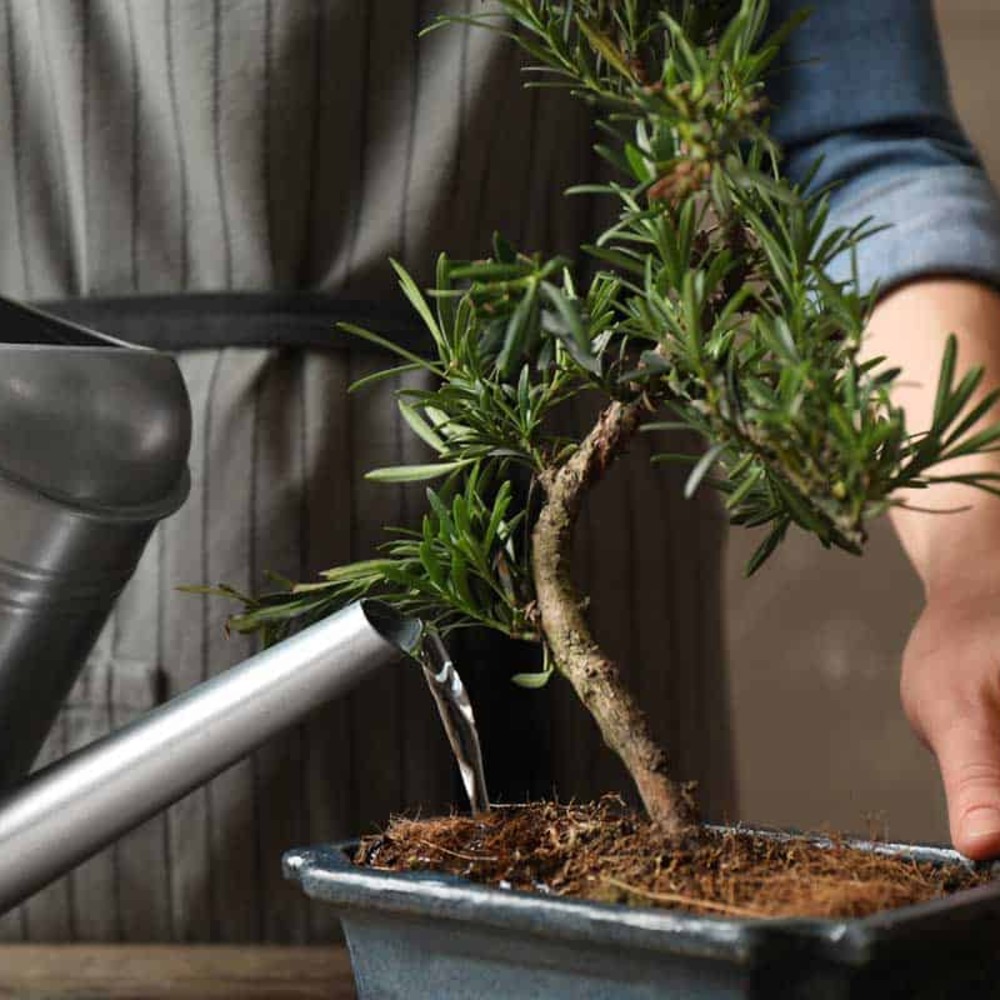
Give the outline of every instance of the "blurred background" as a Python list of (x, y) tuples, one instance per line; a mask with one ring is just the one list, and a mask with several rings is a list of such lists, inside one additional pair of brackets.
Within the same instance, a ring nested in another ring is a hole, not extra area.
[[(758, 541), (755, 534), (737, 529), (730, 534), (725, 576), (728, 638), (740, 793), (740, 818), (749, 822), (885, 834), (893, 839), (940, 841), (948, 839), (944, 800), (933, 760), (912, 735), (897, 700), (898, 664), (911, 626), (922, 604), (921, 588), (886, 519), (874, 525), (869, 550), (862, 559), (824, 550), (813, 540), (793, 535), (749, 585), (742, 569)], [(995, 0), (935, 0), (956, 109), (996, 184), (1000, 185), (1000, 64), (1000, 4)]]

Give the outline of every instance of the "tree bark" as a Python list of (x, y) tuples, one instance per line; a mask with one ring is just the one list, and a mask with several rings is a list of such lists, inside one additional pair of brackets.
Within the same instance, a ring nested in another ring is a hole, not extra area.
[(620, 757), (633, 780), (650, 818), (663, 828), (674, 833), (696, 821), (690, 797), (668, 776), (666, 755), (653, 738), (646, 719), (622, 681), (618, 667), (597, 644), (586, 620), (584, 600), (571, 579), (571, 559), (574, 527), (586, 492), (602, 477), (609, 464), (624, 451), (642, 420), (643, 404), (614, 402), (607, 406), (579, 448), (565, 464), (540, 478), (546, 497), (532, 535), (532, 564), (540, 624), (558, 670), (568, 679), (580, 700), (596, 721), (606, 745)]

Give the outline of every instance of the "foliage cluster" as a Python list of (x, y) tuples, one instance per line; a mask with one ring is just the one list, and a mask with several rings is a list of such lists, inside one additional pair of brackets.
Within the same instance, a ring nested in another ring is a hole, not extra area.
[[(552, 431), (553, 415), (571, 398), (586, 391), (639, 410), (644, 431), (668, 433), (661, 461), (689, 461), (669, 450), (669, 431), (694, 429), (707, 443), (686, 481), (689, 496), (704, 484), (719, 490), (733, 523), (770, 528), (747, 569), (757, 570), (793, 524), (814, 534), (822, 544), (860, 552), (868, 520), (920, 489), (952, 478), (940, 463), (995, 447), (1000, 431), (975, 429), (997, 394), (973, 404), (981, 376), (974, 372), (957, 381), (954, 343), (943, 360), (932, 429), (912, 435), (891, 393), (899, 373), (880, 360), (862, 360), (861, 343), (874, 296), (830, 277), (830, 263), (871, 232), (871, 225), (842, 230), (829, 225), (829, 194), (782, 177), (780, 152), (767, 132), (765, 80), (793, 23), (769, 33), (767, 0), (495, 0), (489, 13), (465, 19), (511, 35), (531, 59), (532, 85), (563, 87), (592, 105), (601, 140), (596, 150), (615, 167), (615, 180), (570, 192), (616, 199), (616, 222), (583, 250), (596, 265), (586, 279), (566, 261), (517, 251), (498, 236), (488, 259), (463, 263), (440, 257), (435, 287), (425, 295), (398, 265), (399, 283), (429, 332), (429, 354), (412, 353), (365, 329), (348, 331), (397, 354), (400, 363), (363, 381), (423, 371), (425, 387), (398, 390), (399, 411), (433, 455), (425, 465), (372, 471), (371, 479), (427, 482), (428, 507), (419, 530), (397, 530), (377, 558), (331, 570), (315, 583), (290, 585), (262, 598), (235, 594), (245, 606), (232, 625), (274, 638), (364, 595), (378, 595), (444, 630), (476, 622), (517, 637), (541, 639), (530, 561), (530, 527), (548, 482), (581, 445)], [(964, 475), (964, 482), (996, 491), (992, 476)]]

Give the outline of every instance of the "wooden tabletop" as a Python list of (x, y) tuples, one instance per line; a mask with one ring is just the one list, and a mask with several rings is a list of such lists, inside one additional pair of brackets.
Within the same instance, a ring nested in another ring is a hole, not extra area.
[(238, 1000), (356, 1000), (348, 954), (342, 946), (316, 947), (239, 946), (31, 945), (0, 945), (0, 998), (14, 1000)]

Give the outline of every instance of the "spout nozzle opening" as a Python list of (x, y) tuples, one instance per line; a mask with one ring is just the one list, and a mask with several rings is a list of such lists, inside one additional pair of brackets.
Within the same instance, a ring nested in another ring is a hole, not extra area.
[(363, 599), (360, 603), (361, 608), (370, 625), (388, 642), (394, 645), (407, 655), (414, 655), (419, 651), (423, 630), (423, 623), (418, 619), (405, 617), (384, 602), (372, 599)]

